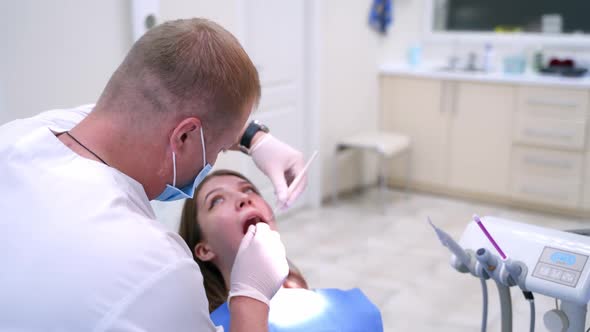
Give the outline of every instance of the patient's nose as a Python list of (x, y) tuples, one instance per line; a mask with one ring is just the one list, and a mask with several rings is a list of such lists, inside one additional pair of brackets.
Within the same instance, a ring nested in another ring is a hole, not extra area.
[(252, 205), (252, 201), (249, 196), (245, 194), (241, 194), (238, 199), (237, 202), (237, 207), (239, 208), (243, 208), (246, 206)]

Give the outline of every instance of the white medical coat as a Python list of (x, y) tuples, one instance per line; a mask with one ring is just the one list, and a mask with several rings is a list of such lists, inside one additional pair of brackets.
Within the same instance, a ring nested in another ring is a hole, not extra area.
[(140, 183), (111, 167), (79, 156), (59, 141), (53, 133), (69, 130), (91, 111), (92, 105), (75, 109), (49, 111), (32, 118), (14, 121), (0, 127), (0, 331), (216, 331), (210, 319), (201, 273), (188, 248), (181, 238), (158, 223), (144, 190)]

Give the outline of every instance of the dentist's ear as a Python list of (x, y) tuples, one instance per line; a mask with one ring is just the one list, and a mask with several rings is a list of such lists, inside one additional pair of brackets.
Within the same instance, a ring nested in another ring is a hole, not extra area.
[[(201, 127), (201, 122), (198, 118), (193, 117), (187, 118), (183, 120), (175, 127), (171, 136), (171, 145), (176, 149), (180, 148), (188, 137), (189, 133), (194, 131)], [(196, 132), (198, 135), (199, 133), (198, 129)], [(200, 140), (200, 137), (197, 138)]]
[(201, 242), (200, 242), (195, 246), (194, 250), (194, 254), (199, 260), (204, 261), (211, 261), (214, 257), (215, 259), (215, 254), (211, 249), (208, 244)]

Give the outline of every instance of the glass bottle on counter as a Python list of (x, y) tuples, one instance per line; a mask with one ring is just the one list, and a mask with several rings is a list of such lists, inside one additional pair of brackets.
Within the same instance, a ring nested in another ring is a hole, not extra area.
[(482, 68), (483, 71), (487, 73), (491, 72), (494, 70), (494, 66), (493, 61), (494, 63), (494, 54), (493, 45), (489, 42), (485, 44), (484, 49)]
[(533, 71), (537, 73), (540, 73), (544, 67), (544, 56), (543, 51), (541, 46), (537, 47), (533, 53), (533, 58), (531, 62)]

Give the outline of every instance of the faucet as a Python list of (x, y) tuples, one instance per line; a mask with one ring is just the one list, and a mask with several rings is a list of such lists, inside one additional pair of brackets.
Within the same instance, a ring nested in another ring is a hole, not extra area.
[(458, 69), (459, 57), (455, 55), (448, 57), (448, 69), (452, 70), (456, 70)]
[(471, 52), (468, 54), (468, 58), (467, 65), (465, 69), (465, 70), (470, 71), (476, 71), (478, 70), (477, 65), (477, 55), (475, 52)]

